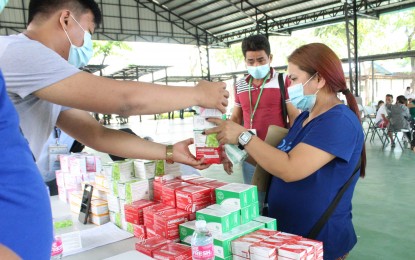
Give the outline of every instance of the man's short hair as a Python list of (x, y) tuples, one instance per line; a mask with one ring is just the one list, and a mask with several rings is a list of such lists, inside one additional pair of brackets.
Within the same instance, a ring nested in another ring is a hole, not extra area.
[(259, 51), (264, 50), (269, 57), (271, 53), (270, 46), (270, 44), (267, 38), (263, 35), (251, 35), (243, 40), (242, 43), (242, 51), (245, 58), (246, 56), (246, 52), (249, 51)]
[(44, 16), (46, 17), (51, 14), (58, 10), (63, 8), (67, 8), (72, 11), (77, 15), (86, 13), (87, 11), (91, 11), (94, 16), (94, 22), (97, 29), (100, 24), (102, 19), (102, 15), (98, 5), (94, 0), (31, 0), (29, 4), (29, 10), (28, 25), (36, 18), (40, 16)]
[(387, 94), (386, 97), (389, 97), (393, 99), (393, 95), (391, 94)]

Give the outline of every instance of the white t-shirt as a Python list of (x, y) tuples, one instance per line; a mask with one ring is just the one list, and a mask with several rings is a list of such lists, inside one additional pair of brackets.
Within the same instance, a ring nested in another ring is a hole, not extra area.
[(0, 36), (0, 65), (3, 71), (8, 94), (19, 114), (21, 128), (25, 136), (36, 159), (39, 158), (43, 146), (46, 142), (52, 131), (55, 125), (60, 112), (68, 108), (57, 105), (38, 98), (31, 93), (54, 84), (81, 71), (70, 64), (55, 52), (37, 41), (32, 40), (21, 34), (18, 35), (6, 36)]
[(376, 115), (375, 122), (376, 123), (377, 123), (383, 120), (382, 116), (380, 115), (384, 114), (386, 118), (387, 114), (388, 116), (387, 110), (385, 104), (383, 104), (378, 110)]

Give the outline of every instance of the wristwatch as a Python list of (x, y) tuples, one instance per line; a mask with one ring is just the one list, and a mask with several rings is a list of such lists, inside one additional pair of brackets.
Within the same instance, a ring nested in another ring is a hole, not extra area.
[(252, 136), (256, 135), (251, 131), (244, 131), (246, 132), (242, 132), (238, 138), (238, 148), (242, 150), (244, 149), (244, 146), (248, 144), (252, 137)]
[(166, 148), (166, 163), (171, 164), (173, 164), (174, 163), (173, 158), (173, 145), (167, 145)]

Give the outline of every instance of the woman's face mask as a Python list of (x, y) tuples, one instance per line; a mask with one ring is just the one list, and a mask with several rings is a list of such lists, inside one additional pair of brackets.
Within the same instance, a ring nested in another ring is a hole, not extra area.
[(87, 65), (90, 59), (92, 58), (93, 54), (93, 49), (92, 38), (91, 34), (82, 28), (82, 27), (76, 19), (71, 15), (72, 19), (77, 23), (84, 32), (84, 41), (82, 46), (80, 47), (75, 46), (70, 39), (65, 29), (64, 30), (70, 43), (71, 43), (70, 49), (69, 51), (68, 62), (78, 68), (80, 68)]
[(297, 108), (303, 111), (312, 111), (310, 110), (314, 107), (316, 100), (316, 94), (317, 94), (319, 90), (314, 94), (310, 95), (304, 95), (304, 86), (318, 73), (316, 73), (308, 79), (304, 84), (300, 83), (293, 85), (295, 86), (291, 86), (287, 89), (290, 99), (291, 103)]
[(0, 0), (0, 13), (1, 13), (6, 5), (7, 5), (8, 1), (9, 0)]

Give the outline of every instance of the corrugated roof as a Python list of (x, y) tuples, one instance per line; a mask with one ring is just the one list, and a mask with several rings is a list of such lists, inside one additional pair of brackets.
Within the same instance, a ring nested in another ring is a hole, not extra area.
[[(210, 45), (226, 44), (238, 41), (252, 33), (291, 33), (291, 31), (323, 24), (344, 21), (344, 0), (281, 0), (277, 1), (263, 0), (251, 0), (247, 1), (235, 0), (97, 0), (103, 13), (103, 22), (93, 39), (108, 40), (133, 41), (146, 41), (155, 42)], [(11, 1), (0, 16), (0, 34), (14, 34), (25, 29), (28, 15), (27, 11), (29, 0)], [(382, 13), (398, 10), (415, 6), (415, 0), (356, 0), (358, 15), (366, 15), (377, 16)]]

